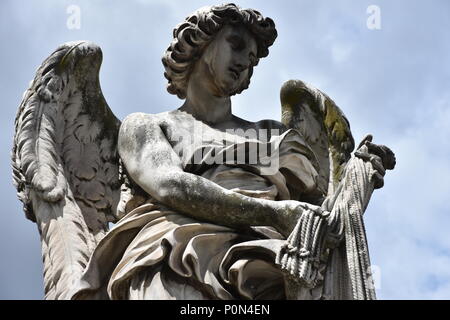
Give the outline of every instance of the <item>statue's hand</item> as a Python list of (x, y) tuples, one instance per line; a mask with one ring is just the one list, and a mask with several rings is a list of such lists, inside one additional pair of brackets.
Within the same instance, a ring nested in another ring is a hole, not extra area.
[(394, 169), (396, 163), (396, 159), (394, 154), (388, 147), (383, 145), (379, 145), (372, 143), (373, 135), (367, 135), (361, 142), (355, 152), (355, 156), (365, 161), (368, 161), (372, 164), (373, 168), (376, 172), (374, 176), (375, 182), (375, 189), (383, 187), (384, 183), (384, 177), (386, 170), (390, 170)]
[(279, 216), (280, 218), (277, 229), (281, 234), (287, 238), (292, 232), (301, 216), (303, 214), (307, 211), (310, 210), (319, 215), (327, 216), (329, 213), (325, 211), (319, 206), (303, 202), (292, 200), (284, 200), (282, 201), (277, 201), (280, 205), (281, 212)]

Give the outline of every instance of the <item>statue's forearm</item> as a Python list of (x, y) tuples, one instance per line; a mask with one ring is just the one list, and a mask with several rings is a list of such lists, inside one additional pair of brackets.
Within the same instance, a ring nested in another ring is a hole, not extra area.
[[(190, 173), (178, 172), (166, 173), (160, 176), (164, 179), (159, 182), (159, 187), (157, 192), (153, 192), (146, 190), (160, 202), (170, 207), (194, 218), (234, 228), (239, 228), (257, 225), (264, 225), (274, 227), (282, 233), (287, 235), (289, 229), (288, 220), (289, 211), (285, 201), (275, 201), (252, 198), (226, 189), (202, 177)], [(142, 177), (140, 185), (145, 189), (145, 177)]]
[(141, 188), (160, 202), (165, 205), (194, 218), (225, 226), (236, 228), (255, 226), (272, 226), (285, 235), (289, 235), (303, 210), (301, 204), (296, 201), (275, 201), (253, 198), (228, 190), (205, 178), (183, 171), (181, 161), (168, 142), (164, 133), (156, 122), (150, 116), (138, 114), (127, 117), (120, 128), (118, 145), (121, 158), (130, 176)]

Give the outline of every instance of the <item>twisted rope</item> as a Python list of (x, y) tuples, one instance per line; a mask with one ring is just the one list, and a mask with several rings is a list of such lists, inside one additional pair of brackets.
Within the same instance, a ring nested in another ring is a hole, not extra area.
[[(325, 257), (331, 243), (336, 243), (336, 239), (344, 239), (346, 258), (339, 261), (348, 272), (350, 278), (345, 280), (349, 288), (333, 288), (337, 292), (344, 292), (337, 296), (347, 296), (347, 291), (352, 299), (360, 300), (365, 299), (371, 300), (376, 298), (370, 270), (370, 262), (366, 235), (362, 216), (374, 189), (372, 178), (375, 172), (371, 165), (354, 156), (348, 163), (343, 177), (337, 190), (337, 194), (324, 202), (323, 208), (333, 202), (332, 212), (307, 210), (302, 214), (290, 236), (277, 254), (275, 262), (287, 276), (297, 284), (297, 290), (312, 289), (319, 285), (323, 278), (321, 265), (325, 262), (320, 258)], [(337, 277), (346, 277), (346, 274), (338, 274)]]
[(299, 284), (308, 288), (312, 288), (316, 286), (319, 279), (318, 274), (320, 258), (322, 253), (321, 246), (327, 232), (326, 223), (322, 222), (329, 216), (329, 212), (320, 213), (312, 210), (306, 210), (299, 219), (294, 229), (281, 249), (277, 254), (276, 259), (276, 263), (280, 266), (282, 270), (290, 276)]

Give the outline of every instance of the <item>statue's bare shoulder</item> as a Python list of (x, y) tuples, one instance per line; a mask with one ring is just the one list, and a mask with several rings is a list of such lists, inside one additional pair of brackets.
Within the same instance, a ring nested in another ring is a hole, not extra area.
[(154, 134), (157, 129), (158, 124), (154, 115), (139, 112), (137, 113), (133, 113), (127, 116), (122, 123), (119, 132), (118, 147), (121, 154), (127, 153), (136, 150), (142, 149), (144, 145), (150, 142), (154, 139)]
[(138, 169), (148, 162), (151, 167), (156, 168), (163, 164), (166, 166), (179, 166), (179, 159), (174, 154), (168, 138), (161, 127), (164, 122), (166, 112), (159, 114), (133, 113), (127, 116), (122, 123), (119, 131), (118, 140), (118, 150), (121, 158), (128, 170), (134, 168)]

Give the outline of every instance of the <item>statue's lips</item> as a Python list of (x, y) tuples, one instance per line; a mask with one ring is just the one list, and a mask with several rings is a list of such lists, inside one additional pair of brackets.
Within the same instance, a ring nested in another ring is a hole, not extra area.
[(229, 68), (230, 73), (232, 77), (234, 80), (238, 80), (240, 76), (240, 72), (237, 70), (233, 68)]

